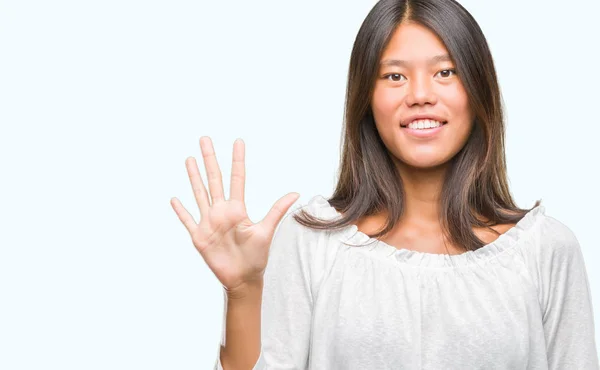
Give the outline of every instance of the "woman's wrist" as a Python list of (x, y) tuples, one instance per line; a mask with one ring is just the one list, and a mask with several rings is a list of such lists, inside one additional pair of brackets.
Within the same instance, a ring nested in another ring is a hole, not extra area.
[(225, 293), (228, 300), (235, 301), (250, 301), (262, 297), (262, 293), (264, 282), (262, 278), (249, 282), (244, 283), (237, 287), (233, 289), (225, 289)]

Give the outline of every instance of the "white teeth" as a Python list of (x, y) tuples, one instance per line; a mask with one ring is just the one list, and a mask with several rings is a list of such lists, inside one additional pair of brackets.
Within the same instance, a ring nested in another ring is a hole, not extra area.
[(416, 120), (410, 123), (407, 127), (413, 129), (418, 129), (435, 128), (443, 125), (442, 124), (442, 123), (438, 121), (430, 120), (424, 119), (426, 120)]

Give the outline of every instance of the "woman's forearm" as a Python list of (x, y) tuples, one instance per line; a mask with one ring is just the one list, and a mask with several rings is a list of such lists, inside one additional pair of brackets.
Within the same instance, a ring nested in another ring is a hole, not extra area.
[(221, 364), (224, 370), (243, 370), (245, 369), (252, 370), (259, 357), (261, 346), (261, 310), (263, 281), (261, 281), (252, 286), (249, 286), (235, 292), (227, 292), (225, 305), (226, 313), (225, 332), (224, 345), (221, 346), (220, 355)]

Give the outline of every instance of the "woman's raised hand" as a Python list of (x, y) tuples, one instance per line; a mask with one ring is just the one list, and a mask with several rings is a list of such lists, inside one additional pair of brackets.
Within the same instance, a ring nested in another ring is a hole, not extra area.
[(267, 263), (270, 245), (276, 228), (289, 208), (299, 197), (299, 193), (290, 193), (279, 199), (261, 222), (253, 223), (248, 217), (244, 200), (245, 186), (245, 144), (240, 138), (234, 142), (229, 199), (225, 200), (221, 173), (210, 137), (200, 137), (200, 144), (206, 171), (210, 194), (210, 199), (200, 175), (195, 157), (188, 157), (185, 163), (196, 201), (200, 211), (200, 220), (198, 224), (177, 198), (171, 198), (171, 204), (178, 217), (190, 234), (193, 243), (209, 267), (230, 295), (243, 290), (255, 283), (261, 283)]

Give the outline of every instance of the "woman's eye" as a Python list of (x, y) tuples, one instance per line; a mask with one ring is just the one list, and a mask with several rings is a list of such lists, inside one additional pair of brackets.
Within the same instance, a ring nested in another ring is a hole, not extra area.
[(437, 73), (439, 74), (444, 78), (450, 77), (452, 74), (456, 74), (456, 70), (454, 69), (448, 69), (440, 71)]
[[(383, 77), (385, 78), (392, 81), (397, 82), (401, 81), (400, 77), (405, 77), (401, 74), (395, 73), (391, 74), (388, 74)], [(391, 76), (391, 80), (390, 78)]]

